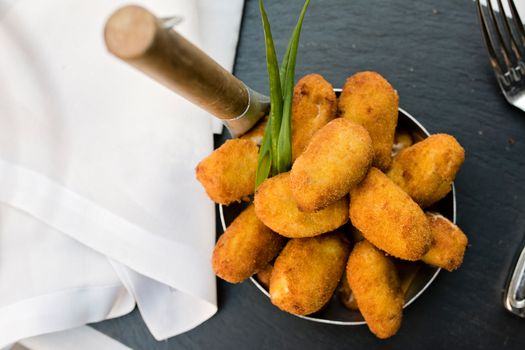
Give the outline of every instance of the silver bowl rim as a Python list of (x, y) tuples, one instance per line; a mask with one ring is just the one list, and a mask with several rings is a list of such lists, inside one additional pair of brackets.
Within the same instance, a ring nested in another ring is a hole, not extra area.
[[(336, 325), (351, 326), (362, 325), (366, 324), (366, 321), (340, 321), (324, 319), (313, 317), (293, 314), (294, 316), (311, 321), (328, 324)], [(433, 282), (441, 271), (441, 268), (436, 268), (436, 270), (428, 282), (410, 299), (404, 304), (403, 308), (407, 307), (420, 297), (420, 296)], [(424, 132), (427, 137), (431, 135), (423, 125), (418, 120), (405, 110), (401, 108), (397, 109), (406, 116)], [(453, 182), (452, 185), (453, 223), (456, 224), (456, 192), (454, 184)], [(270, 295), (266, 289), (252, 276), (250, 279), (253, 284), (265, 295), (270, 299)], [(222, 228), (224, 232), (227, 227), (224, 216), (223, 209), (223, 205), (219, 205), (219, 210)], [(334, 91), (339, 92), (342, 90), (340, 89), (334, 89)]]

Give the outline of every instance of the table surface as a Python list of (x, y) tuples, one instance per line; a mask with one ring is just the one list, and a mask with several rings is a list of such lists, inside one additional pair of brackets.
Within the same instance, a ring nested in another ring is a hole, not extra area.
[[(137, 311), (125, 317), (92, 325), (97, 329), (136, 349), (225, 349), (248, 348), (310, 349), (321, 348), (384, 349), (437, 348), (462, 349), (525, 349), (525, 321), (507, 312), (502, 305), (502, 294), (507, 274), (525, 234), (525, 114), (506, 103), (496, 84), (480, 35), (475, 5), (471, 0), (442, 1), (370, 0), (313, 0), (304, 22), (297, 64), (297, 77), (313, 72), (320, 73), (336, 87), (341, 87), (347, 76), (362, 70), (375, 70), (387, 78), (398, 91), (401, 106), (421, 121), (431, 133), (443, 132), (455, 135), (466, 150), (466, 161), (456, 180), (458, 212), (457, 222), (469, 236), (470, 243), (463, 266), (454, 273), (442, 272), (430, 288), (405, 311), (402, 327), (397, 335), (386, 341), (377, 340), (365, 326), (336, 326), (313, 323), (279, 311), (248, 281), (235, 286), (218, 280), (219, 311), (215, 316), (193, 330), (163, 342), (156, 342), (148, 332)], [(246, 0), (235, 71), (236, 75), (254, 89), (264, 92), (268, 90), (262, 32), (257, 0)], [(301, 1), (265, 0), (278, 52), (282, 54), (301, 6)]]

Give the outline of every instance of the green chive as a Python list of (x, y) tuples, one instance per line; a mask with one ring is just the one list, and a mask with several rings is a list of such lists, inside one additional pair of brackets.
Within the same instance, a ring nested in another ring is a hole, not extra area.
[(290, 52), (292, 50), (293, 40), (294, 36), (297, 35), (297, 42), (299, 39), (300, 32), (302, 24), (306, 10), (309, 5), (310, 0), (307, 0), (304, 5), (297, 24), (292, 35), (292, 37), (288, 43), (287, 48), (283, 57), (281, 64), (280, 76), (281, 78), (281, 88), (284, 94), (285, 86), (285, 81), (288, 68)]
[(291, 110), (295, 72), (295, 66), (300, 33), (304, 17), (310, 0), (306, 0), (283, 58), (281, 70), (279, 68), (269, 21), (262, 0), (260, 0), (260, 9), (265, 38), (266, 57), (270, 92), (270, 112), (259, 154), (256, 176), (256, 189), (270, 174), (275, 175), (290, 169), (292, 161), (291, 134)]
[[(271, 120), (271, 134), (272, 156), (272, 163), (275, 156), (278, 152), (278, 142), (282, 116), (282, 95), (278, 63), (273, 40), (269, 21), (262, 0), (260, 0), (260, 9), (264, 31), (265, 38), (266, 56), (269, 83), (270, 97), (270, 111), (269, 120)], [(276, 171), (275, 167), (272, 171)]]
[(286, 70), (287, 72), (290, 52), (292, 44), (292, 41), (290, 40), (287, 46), (285, 53), (281, 62), (280, 77), (281, 87), (281, 89), (284, 93), (285, 88)]
[[(304, 17), (310, 0), (306, 0), (291, 38), (285, 55), (281, 69), (281, 84), (284, 81), (283, 90), (284, 97), (283, 106), (283, 113), (281, 121), (279, 136), (277, 143), (277, 152), (274, 156), (274, 163), (279, 173), (287, 171), (290, 169), (292, 161), (291, 130), (291, 112), (294, 84), (296, 59), (300, 34)], [(282, 73), (284, 68), (285, 75), (283, 80)]]
[(257, 189), (262, 182), (267, 179), (270, 173), (271, 165), (272, 161), (271, 150), (271, 121), (269, 118), (268, 120), (259, 152), (258, 163), (256, 172), (255, 189)]

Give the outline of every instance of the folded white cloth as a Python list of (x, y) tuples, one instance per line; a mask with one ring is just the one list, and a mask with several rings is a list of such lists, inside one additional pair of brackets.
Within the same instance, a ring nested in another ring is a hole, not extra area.
[[(0, 343), (1, 347), (27, 337), (70, 328), (124, 314), (132, 310), (136, 302), (149, 329), (156, 339), (164, 339), (193, 328), (213, 315), (217, 311), (215, 278), (209, 265), (215, 237), (214, 208), (195, 179), (194, 166), (213, 149), (211, 119), (209, 115), (107, 53), (101, 36), (105, 20), (117, 8), (128, 2), (123, 0), (70, 1), (66, 0), (0, 0)], [(243, 4), (243, 0), (144, 0), (132, 2), (145, 6), (160, 17), (179, 15), (184, 20), (176, 29), (215, 58), (228, 69), (232, 70)]]

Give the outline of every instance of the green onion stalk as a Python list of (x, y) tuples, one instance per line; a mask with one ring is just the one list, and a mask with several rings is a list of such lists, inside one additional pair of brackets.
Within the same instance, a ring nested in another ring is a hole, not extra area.
[(269, 82), (270, 98), (270, 111), (259, 154), (256, 176), (256, 188), (272, 174), (272, 176), (289, 170), (292, 163), (291, 128), (291, 111), (295, 73), (295, 68), (298, 46), (303, 20), (310, 0), (306, 0), (289, 42), (279, 70), (270, 24), (262, 0), (260, 0), (260, 9), (265, 38), (266, 58)]

